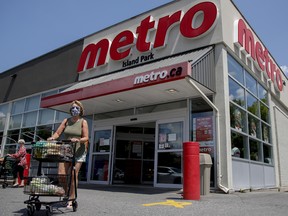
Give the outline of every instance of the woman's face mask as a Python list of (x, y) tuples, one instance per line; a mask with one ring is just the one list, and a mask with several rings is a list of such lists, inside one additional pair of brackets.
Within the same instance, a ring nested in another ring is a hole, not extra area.
[(70, 112), (72, 116), (79, 116), (80, 114), (80, 107), (74, 106), (70, 108)]

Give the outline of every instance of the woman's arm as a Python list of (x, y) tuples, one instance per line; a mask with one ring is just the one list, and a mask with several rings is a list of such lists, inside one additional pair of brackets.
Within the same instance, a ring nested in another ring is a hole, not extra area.
[(64, 130), (66, 126), (67, 120), (68, 119), (64, 119), (56, 131), (51, 137), (47, 139), (49, 141), (58, 139)]
[(20, 149), (14, 154), (9, 154), (7, 155), (13, 158), (17, 158), (15, 159), (22, 158), (24, 155), (25, 157), (26, 151), (26, 149), (21, 147), (22, 148), (18, 148)]

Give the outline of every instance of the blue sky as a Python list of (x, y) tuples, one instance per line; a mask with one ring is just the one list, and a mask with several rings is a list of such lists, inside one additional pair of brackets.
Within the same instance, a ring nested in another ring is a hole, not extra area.
[[(88, 0), (51, 0), (47, 1), (31, 0), (2, 0), (0, 3), (0, 24), (1, 28), (0, 37), (0, 73), (21, 64), (40, 56), (48, 52), (66, 45), (74, 41), (79, 39), (124, 20), (166, 3), (171, 2), (171, 0), (147, 0), (143, 1), (135, 0), (108, 0), (104, 1)], [(288, 4), (288, 0), (279, 0), (275, 1), (267, 0), (234, 0), (235, 3), (251, 25), (275, 59), (279, 66), (283, 66), (283, 68), (288, 74), (288, 60), (287, 56), (288, 46), (287, 40), (288, 36), (286, 21), (286, 12)]]

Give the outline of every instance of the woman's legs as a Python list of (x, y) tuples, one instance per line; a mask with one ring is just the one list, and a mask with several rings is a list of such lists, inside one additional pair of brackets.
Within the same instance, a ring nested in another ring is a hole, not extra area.
[[(72, 169), (72, 178), (70, 188), (70, 194), (69, 199), (75, 199), (75, 187), (74, 176), (74, 172)], [(82, 165), (82, 162), (76, 162), (75, 167), (76, 183), (76, 189), (78, 186), (78, 176), (80, 169)], [(68, 206), (70, 205), (70, 207), (72, 203), (70, 202), (69, 201)]]
[(18, 166), (17, 170), (18, 168), (19, 177), (21, 181), (20, 186), (24, 186), (24, 179), (23, 175), (24, 171), (24, 167), (18, 165)]
[(15, 165), (12, 170), (12, 172), (14, 180), (14, 185), (12, 186), (18, 186), (18, 174), (19, 172), (19, 177), (21, 180), (21, 185), (24, 185), (24, 179), (23, 181), (24, 177), (23, 179), (24, 168), (23, 167), (19, 165)]
[(18, 165), (14, 165), (12, 169), (12, 173), (14, 181), (13, 182), (13, 186), (18, 186), (18, 177), (17, 179), (18, 175)]

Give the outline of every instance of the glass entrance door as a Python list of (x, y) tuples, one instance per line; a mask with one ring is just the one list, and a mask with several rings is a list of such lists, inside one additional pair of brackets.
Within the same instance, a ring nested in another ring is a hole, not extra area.
[(92, 148), (91, 158), (90, 165), (91, 163), (90, 180), (93, 181), (102, 182), (108, 184), (109, 178), (109, 172), (110, 162), (109, 164), (111, 154), (109, 153), (111, 152), (112, 138), (113, 133), (112, 127), (103, 129), (95, 130), (94, 133), (94, 142)]
[(155, 135), (155, 122), (153, 123), (137, 125), (121, 126), (116, 127), (115, 144), (115, 148), (113, 172), (113, 184), (153, 184), (154, 170), (154, 161), (155, 143), (154, 139)]
[(159, 121), (157, 123), (156, 149), (155, 170), (154, 174), (155, 182), (157, 186), (161, 186), (167, 187), (169, 184), (169, 187), (173, 187), (177, 188), (182, 186), (182, 155), (183, 149), (182, 147), (184, 139), (184, 119), (173, 119), (175, 120)]

